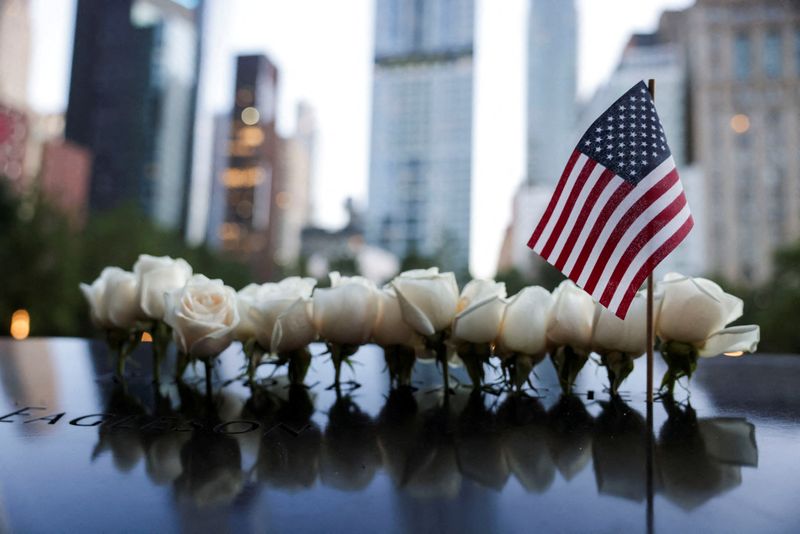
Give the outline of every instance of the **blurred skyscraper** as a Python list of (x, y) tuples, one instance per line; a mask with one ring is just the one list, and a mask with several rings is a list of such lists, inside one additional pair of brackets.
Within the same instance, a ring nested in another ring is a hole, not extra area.
[(0, 0), (0, 176), (7, 178), (10, 182), (13, 190), (21, 193), (27, 186), (25, 170), (27, 144), (30, 138), (30, 120), (27, 114), (27, 90), (30, 53), (30, 16), (26, 0)]
[(577, 70), (577, 18), (574, 0), (530, 0), (529, 7), (527, 61), (527, 160), (526, 175), (513, 196), (511, 219), (504, 235), (498, 260), (498, 273), (515, 269), (524, 275), (533, 275), (543, 263), (526, 245), (532, 231), (544, 211), (571, 152), (580, 136), (575, 137)]
[(281, 215), (279, 223), (280, 229), (279, 247), (276, 251), (276, 261), (283, 266), (295, 265), (300, 257), (302, 229), (312, 224), (311, 215), (313, 211), (311, 200), (313, 188), (313, 163), (316, 140), (316, 119), (313, 108), (307, 102), (300, 102), (297, 107), (295, 133), (281, 142), (282, 189), (276, 195), (275, 205)]
[(683, 35), (690, 67), (693, 114), (692, 129), (697, 160), (702, 167), (707, 182), (708, 256), (712, 272), (723, 274), (727, 279), (751, 283), (763, 281), (770, 276), (775, 248), (800, 238), (800, 84), (800, 2), (792, 0), (699, 0), (687, 13), (688, 23)]
[(212, 247), (226, 251), (238, 258), (250, 263), (254, 277), (260, 280), (268, 280), (275, 272), (275, 255), (279, 249), (281, 212), (285, 207), (280, 206), (282, 189), (280, 153), (281, 143), (275, 129), (276, 119), (278, 71), (272, 62), (264, 55), (237, 56), (235, 91), (235, 101), (230, 115), (218, 118), (216, 122), (214, 169), (208, 222), (207, 239)]
[(560, 177), (566, 162), (578, 139), (572, 136), (576, 116), (577, 54), (577, 18), (574, 0), (530, 0), (528, 35), (527, 118), (527, 179), (530, 183), (554, 187)]
[(92, 212), (131, 202), (135, 203), (151, 218), (165, 227), (180, 229), (185, 225), (196, 92), (202, 4), (200, 0), (78, 0), (76, 18), (72, 68), (65, 134), (68, 139), (90, 150), (93, 156), (89, 204)]
[(376, 0), (376, 18), (369, 203), (366, 229), (367, 241), (382, 247), (401, 257), (414, 254), (439, 258), (443, 268), (465, 272), (468, 267), (471, 214), (471, 187), (474, 7), (474, 0)]
[(22, 110), (27, 109), (27, 96), (28, 74), (30, 59), (30, 17), (28, 0), (0, 0), (0, 103)]
[(22, 193), (25, 189), (24, 168), (28, 135), (29, 122), (25, 114), (13, 108), (5, 106), (0, 103), (0, 176), (8, 179), (13, 190), (18, 193)]

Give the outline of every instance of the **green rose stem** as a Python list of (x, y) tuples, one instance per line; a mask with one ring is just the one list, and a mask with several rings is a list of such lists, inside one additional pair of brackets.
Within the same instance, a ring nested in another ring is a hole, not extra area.
[(519, 353), (514, 353), (509, 357), (502, 360), (502, 366), (511, 390), (515, 390), (518, 394), (521, 390), (522, 386), (528, 378), (534, 366), (534, 357), (530, 355)]
[(311, 362), (311, 353), (307, 347), (291, 351), (281, 353), (279, 357), (281, 361), (288, 360), (288, 377), (292, 386), (302, 386)]
[(484, 363), (488, 363), (491, 355), (491, 346), (487, 343), (463, 343), (458, 346), (457, 351), (465, 366), (472, 382), (473, 390), (481, 389), (484, 381)]
[(449, 371), (447, 359), (447, 347), (445, 341), (450, 333), (446, 331), (431, 336), (426, 339), (426, 344), (427, 348), (433, 350), (436, 356), (436, 360), (442, 365), (443, 382), (445, 394), (445, 401), (447, 401), (450, 392), (449, 383)]
[(577, 375), (587, 362), (589, 354), (585, 351), (575, 349), (568, 345), (558, 347), (554, 352), (551, 352), (551, 359), (557, 371), (559, 382), (563, 392), (566, 394), (571, 394), (574, 381)]
[(205, 375), (206, 393), (207, 399), (211, 399), (213, 394), (212, 383), (212, 378), (211, 376), (213, 368), (213, 364), (211, 358), (204, 358), (203, 360), (205, 367)]
[(255, 338), (251, 338), (242, 345), (242, 349), (245, 355), (247, 363), (247, 377), (251, 384), (254, 383), (257, 369), (263, 355), (263, 351)]
[(172, 328), (163, 321), (154, 321), (149, 329), (152, 337), (153, 369), (153, 380), (156, 384), (160, 382), (160, 372), (161, 364), (164, 360), (168, 349), (172, 334)]
[(676, 341), (669, 341), (662, 343), (660, 351), (663, 359), (667, 363), (668, 368), (662, 380), (660, 388), (668, 398), (672, 398), (675, 384), (680, 378), (685, 377), (689, 380), (696, 369), (699, 355), (697, 350), (692, 344)]
[(384, 348), (384, 355), (390, 378), (390, 383), (392, 387), (403, 387), (411, 385), (411, 376), (416, 358), (414, 349), (403, 345), (389, 345)]
[(125, 365), (127, 358), (130, 354), (138, 345), (141, 333), (135, 329), (129, 331), (115, 329), (107, 331), (107, 342), (110, 348), (117, 353), (116, 375), (122, 380), (124, 380)]
[(328, 342), (327, 345), (333, 362), (335, 373), (333, 386), (337, 391), (340, 387), (340, 382), (341, 366), (343, 362), (348, 360), (349, 357), (356, 353), (358, 349), (358, 345), (349, 345), (333, 343)]
[(601, 358), (601, 365), (605, 367), (608, 375), (610, 388), (612, 396), (617, 396), (619, 387), (621, 384), (629, 375), (633, 370), (634, 366), (633, 357), (625, 353), (617, 351), (611, 351), (609, 352), (600, 354)]

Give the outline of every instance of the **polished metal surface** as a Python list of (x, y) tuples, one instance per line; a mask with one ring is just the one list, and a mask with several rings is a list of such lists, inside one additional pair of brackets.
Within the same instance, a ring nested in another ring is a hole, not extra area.
[[(444, 404), (437, 367), (417, 363), (413, 391), (390, 391), (380, 348), (362, 347), (344, 376), (359, 381), (338, 394), (328, 388), (334, 373), (326, 355), (315, 356), (305, 389), (288, 388), (280, 370), (272, 378), (270, 365), (258, 369), (262, 386), (252, 391), (236, 378), (242, 363), (237, 347), (230, 347), (217, 364), (214, 399), (206, 399), (201, 365), (180, 384), (166, 378), (160, 386), (151, 385), (149, 345), (141, 346), (129, 366), (129, 378), (124, 386), (113, 378), (113, 361), (102, 343), (75, 339), (34, 339), (21, 342), (0, 340), (0, 532), (173, 532), (306, 532), (799, 532), (800, 524), (800, 356), (761, 355), (703, 360), (691, 385), (690, 403), (655, 403), (651, 434), (646, 421), (644, 358), (623, 388), (623, 402), (610, 400), (604, 391), (605, 375), (591, 361), (578, 377), (575, 397), (561, 398), (554, 371), (547, 360), (536, 369), (538, 392), (522, 398), (488, 393), (473, 395), (463, 386)], [(656, 381), (664, 370), (657, 354)], [(323, 353), (323, 345), (313, 345), (313, 354)], [(453, 374), (466, 382), (466, 374), (456, 369)], [(168, 361), (161, 376), (169, 377)]]

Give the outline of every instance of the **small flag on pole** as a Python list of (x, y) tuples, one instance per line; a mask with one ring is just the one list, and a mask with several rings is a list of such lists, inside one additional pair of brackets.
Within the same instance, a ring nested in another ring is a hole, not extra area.
[(620, 318), (624, 318), (635, 294), (647, 277), (664, 258), (681, 243), (693, 226), (693, 221), (666, 138), (652, 99), (644, 82), (640, 82), (628, 91), (594, 122), (580, 140), (568, 161), (551, 200), (527, 245)]

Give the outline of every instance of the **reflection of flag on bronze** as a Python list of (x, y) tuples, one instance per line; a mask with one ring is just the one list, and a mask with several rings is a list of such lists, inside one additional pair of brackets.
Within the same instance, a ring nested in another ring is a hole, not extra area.
[(652, 99), (644, 82), (640, 82), (626, 93), (595, 121), (581, 139), (570, 158), (549, 204), (528, 243), (530, 247), (618, 316), (624, 318), (633, 297), (649, 274), (686, 236), (694, 225), (677, 171)]

